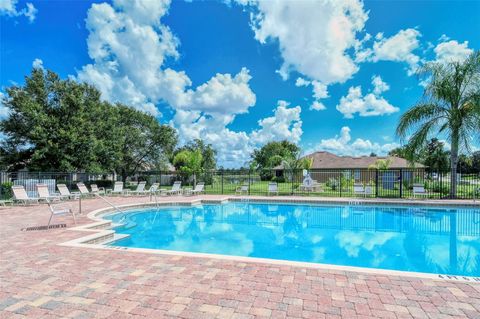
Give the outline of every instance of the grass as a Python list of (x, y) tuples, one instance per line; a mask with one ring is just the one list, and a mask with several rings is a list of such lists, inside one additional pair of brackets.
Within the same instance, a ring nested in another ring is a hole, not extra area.
[[(279, 195), (294, 195), (311, 196), (334, 197), (357, 197), (362, 196), (354, 193), (353, 186), (344, 187), (341, 191), (338, 189), (333, 189), (324, 183), (320, 183), (322, 191), (320, 192), (305, 192), (298, 189), (300, 183), (278, 183)], [(255, 181), (250, 184), (250, 195), (267, 195), (268, 185), (269, 181)], [(385, 189), (379, 185), (378, 192), (378, 197), (399, 197), (399, 189)], [(229, 194), (227, 195), (235, 194), (236, 188), (242, 185), (241, 183), (223, 183), (223, 194)], [(207, 194), (222, 194), (222, 187), (221, 183), (216, 183), (212, 185), (206, 185), (205, 190)], [(402, 197), (405, 198), (413, 197), (413, 192), (409, 189), (402, 189)], [(440, 198), (446, 195), (439, 192), (429, 192), (429, 198)], [(459, 195), (467, 195), (460, 192)], [(373, 195), (368, 197), (375, 197), (375, 193)]]

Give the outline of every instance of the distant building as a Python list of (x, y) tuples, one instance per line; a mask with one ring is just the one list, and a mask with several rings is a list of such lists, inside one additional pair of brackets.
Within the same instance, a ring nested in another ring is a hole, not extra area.
[[(384, 180), (387, 173), (390, 175), (390, 179), (395, 180), (400, 179), (400, 171), (403, 171), (403, 179), (411, 179), (415, 176), (423, 175), (425, 166), (419, 163), (415, 163), (413, 167), (406, 159), (394, 156), (362, 156), (358, 157), (346, 156), (340, 156), (324, 151), (319, 151), (305, 156), (303, 158), (313, 159), (310, 175), (315, 180), (319, 182), (325, 182), (330, 178), (336, 178), (341, 174), (346, 177), (352, 178), (357, 182), (361, 182), (366, 183), (372, 181), (375, 177), (375, 170), (369, 169), (370, 166), (375, 164), (379, 160), (390, 159), (389, 172), (385, 172), (381, 173)], [(283, 176), (284, 166), (280, 165), (274, 168), (276, 171), (276, 176)]]

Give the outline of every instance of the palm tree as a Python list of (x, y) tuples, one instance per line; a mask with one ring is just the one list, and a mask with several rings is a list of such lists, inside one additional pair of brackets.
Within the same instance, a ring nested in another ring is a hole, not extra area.
[(474, 139), (480, 137), (480, 51), (472, 53), (465, 61), (453, 61), (449, 63), (427, 63), (419, 71), (419, 76), (425, 76), (426, 82), (423, 99), (402, 115), (396, 130), (397, 134), (402, 140), (409, 136), (408, 145), (410, 150), (417, 150), (424, 146), (431, 136), (444, 135), (451, 145), (450, 163), (451, 167), (450, 188), (450, 197), (455, 199), (457, 186), (457, 164), (460, 150), (470, 151), (470, 146)]
[(390, 159), (379, 159), (375, 161), (375, 163), (368, 166), (368, 170), (369, 169), (388, 170), (391, 164), (392, 164), (392, 160)]

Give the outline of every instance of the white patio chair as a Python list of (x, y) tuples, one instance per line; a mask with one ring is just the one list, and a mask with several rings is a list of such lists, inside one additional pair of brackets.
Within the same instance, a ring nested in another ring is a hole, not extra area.
[(175, 181), (170, 190), (166, 190), (165, 193), (168, 195), (176, 195), (181, 194), (182, 191), (181, 186), (181, 181)]
[(239, 186), (236, 188), (235, 195), (244, 195), (242, 194), (248, 195), (248, 185), (241, 185), (243, 186)]
[(74, 212), (68, 207), (60, 207), (56, 205), (53, 205), (49, 202), (51, 201), (47, 199), (47, 204), (51, 213), (48, 223), (47, 228), (49, 227), (53, 217), (55, 216), (59, 216), (63, 215), (70, 214), (72, 215), (74, 220), (74, 224), (76, 224), (76, 217)]
[(14, 202), (21, 202), (25, 204), (25, 205), (29, 203), (37, 203), (39, 202), (39, 198), (37, 198), (29, 197), (27, 193), (26, 192), (24, 187), (20, 185), (15, 185), (17, 186), (12, 186), (13, 198)]
[(90, 185), (91, 191), (91, 193), (99, 195), (104, 195), (105, 193), (105, 189), (102, 187), (99, 188), (96, 184), (92, 184)]
[(267, 193), (268, 195), (273, 194), (278, 195), (279, 193), (278, 188), (278, 184), (275, 182), (270, 182), (268, 185), (268, 193)]
[(423, 184), (413, 184), (413, 197), (416, 198), (418, 196), (422, 197), (427, 196), (428, 196), (428, 194), (425, 189)]
[(78, 199), (80, 195), (80, 193), (78, 192), (70, 192), (68, 188), (65, 184), (57, 184), (57, 188), (59, 191), (60, 195), (61, 195), (66, 198), (71, 199)]
[(146, 182), (147, 181), (142, 181), (138, 183), (136, 189), (131, 191), (127, 191), (128, 194), (143, 195), (149, 193), (145, 190)]
[(204, 188), (204, 182), (198, 182), (194, 189), (190, 189), (185, 191), (185, 195), (194, 195), (198, 194), (205, 193)]
[(124, 194), (124, 190), (123, 189), (124, 185), (123, 182), (119, 181), (114, 183), (114, 188), (112, 189), (107, 190), (107, 194), (114, 195), (122, 195)]
[(80, 195), (86, 197), (91, 197), (96, 195), (92, 192), (90, 192), (83, 182), (79, 182), (78, 184), (77, 182), (77, 188), (79, 189)]
[(66, 197), (60, 195), (54, 194), (50, 194), (47, 184), (36, 184), (37, 194), (38, 192), (38, 197), (43, 200), (48, 201), (46, 200), (58, 201), (62, 199), (65, 199)]

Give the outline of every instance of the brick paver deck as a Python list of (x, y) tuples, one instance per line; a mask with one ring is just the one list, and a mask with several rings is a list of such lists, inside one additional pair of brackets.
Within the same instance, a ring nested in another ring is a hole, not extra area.
[[(86, 235), (80, 232), (64, 229), (22, 232), (20, 228), (45, 224), (50, 216), (44, 204), (28, 207), (0, 208), (1, 262), (0, 271), (0, 318), (195, 318), (407, 318), (480, 318), (480, 284), (439, 281), (421, 278), (375, 275), (356, 272), (331, 271), (299, 267), (192, 257), (151, 254), (118, 250), (104, 250), (58, 246), (57, 244)], [(106, 206), (99, 199), (83, 200), (83, 210), (87, 212)], [(148, 198), (113, 198), (116, 204), (144, 201)], [(70, 216), (54, 220), (72, 225)], [(79, 218), (79, 225), (91, 222), (84, 215)]]

